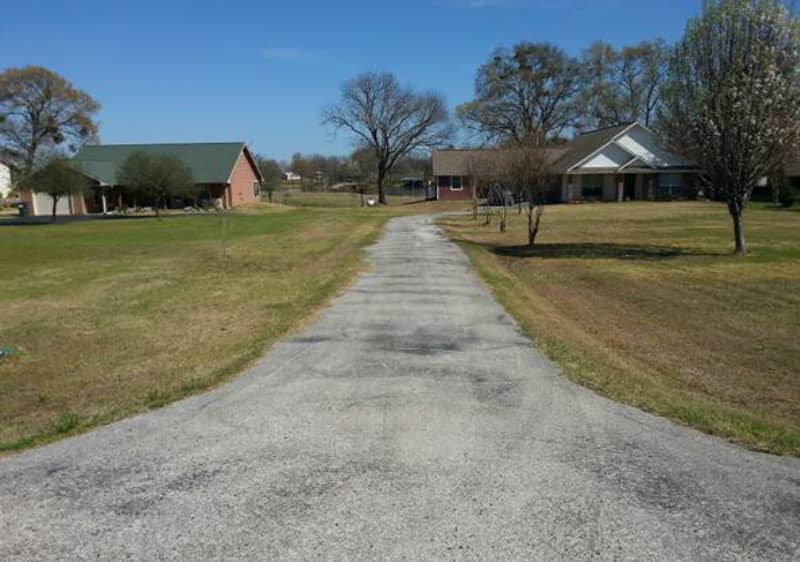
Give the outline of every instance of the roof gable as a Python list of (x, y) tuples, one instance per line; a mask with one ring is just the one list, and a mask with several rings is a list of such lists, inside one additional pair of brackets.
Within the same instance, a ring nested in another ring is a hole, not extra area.
[(653, 132), (639, 123), (633, 123), (623, 126), (606, 129), (579, 137), (565, 147), (571, 149), (567, 156), (559, 162), (559, 171), (564, 173), (601, 168), (621, 170), (630, 166), (634, 159), (648, 168), (674, 168), (691, 166), (685, 159), (662, 148)]
[(580, 165), (580, 169), (617, 169), (623, 166), (631, 160), (631, 154), (627, 151), (611, 142)]
[(119, 168), (132, 153), (141, 151), (153, 154), (163, 154), (173, 156), (179, 159), (189, 168), (196, 183), (228, 183), (233, 169), (243, 150), (259, 177), (258, 169), (244, 142), (232, 143), (190, 143), (156, 144), (89, 145), (82, 148), (73, 160), (86, 175), (104, 184), (113, 185), (117, 183), (116, 175)]
[(555, 165), (556, 171), (561, 172), (566, 172), (601, 149), (615, 138), (620, 133), (633, 126), (633, 123), (601, 129), (580, 135), (560, 148), (566, 151), (564, 155)]

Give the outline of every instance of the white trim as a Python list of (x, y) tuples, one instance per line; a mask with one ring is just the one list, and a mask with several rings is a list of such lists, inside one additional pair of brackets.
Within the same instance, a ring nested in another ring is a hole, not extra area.
[(238, 164), (243, 155), (244, 149), (242, 148), (239, 153), (235, 162), (231, 170), (228, 178), (227, 183), (229, 186), (232, 182), (232, 177), (236, 170), (238, 166)]
[(654, 170), (657, 168), (644, 160), (639, 156), (634, 156), (631, 160), (618, 169), (618, 172), (621, 172), (626, 169), (638, 160), (646, 167)]
[[(637, 122), (632, 123), (613, 137), (607, 142), (574, 165), (567, 170), (569, 172), (582, 165), (589, 160), (616, 141), (620, 137), (636, 126), (642, 126)], [(630, 151), (630, 150), (618, 145), (620, 149), (632, 156), (637, 156)]]

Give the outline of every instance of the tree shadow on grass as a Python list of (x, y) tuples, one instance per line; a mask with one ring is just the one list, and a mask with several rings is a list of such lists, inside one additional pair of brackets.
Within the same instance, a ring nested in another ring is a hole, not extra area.
[(689, 256), (717, 256), (718, 254), (691, 249), (667, 246), (602, 243), (562, 243), (560, 244), (537, 244), (533, 246), (516, 246), (494, 247), (490, 248), (495, 254), (506, 257), (555, 259), (562, 258), (638, 260), (649, 261), (657, 261)]

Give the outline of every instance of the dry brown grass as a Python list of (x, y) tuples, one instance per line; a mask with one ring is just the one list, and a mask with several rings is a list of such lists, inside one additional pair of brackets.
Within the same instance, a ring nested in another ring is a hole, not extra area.
[(212, 386), (243, 369), (271, 343), (308, 317), (351, 280), (361, 266), (361, 249), (378, 235), (389, 214), (275, 208), (231, 216), (198, 216), (160, 220), (110, 221), (37, 226), (1, 227), (4, 266), (0, 272), (0, 347), (13, 345), (20, 351), (16, 357), (0, 360), (0, 449), (15, 449), (46, 441), (166, 403)]
[(633, 203), (551, 207), (545, 213), (541, 238), (533, 252), (524, 246), (524, 217), (512, 216), (511, 230), (504, 235), (468, 219), (452, 218), (444, 222), (451, 236), (461, 241), (474, 263), (521, 325), (547, 353), (559, 362), (569, 376), (612, 397), (763, 450), (800, 456), (800, 344), (800, 213), (753, 207), (746, 217), (751, 254), (744, 260), (731, 256), (730, 223), (724, 208), (712, 203)]
[(205, 215), (48, 225), (1, 227), (0, 240), (4, 266), (0, 271), (0, 347), (17, 347), (18, 355), (0, 360), (0, 451), (19, 449), (87, 429), (210, 388), (242, 370), (271, 343), (308, 320), (362, 269), (361, 249), (377, 237), (388, 218), (409, 213), (428, 213), (465, 208), (469, 206), (392, 198), (390, 207), (360, 208), (350, 194), (307, 194), (294, 197), (292, 207), (280, 204), (251, 206), (231, 215)]

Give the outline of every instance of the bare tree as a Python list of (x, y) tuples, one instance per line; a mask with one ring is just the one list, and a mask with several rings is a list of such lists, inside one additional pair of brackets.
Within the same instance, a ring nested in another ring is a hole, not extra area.
[(638, 121), (649, 127), (653, 125), (660, 100), (661, 89), (666, 79), (670, 49), (662, 39), (656, 39), (618, 50), (603, 41), (597, 42), (584, 52), (583, 63), (586, 79), (581, 97), (582, 101), (582, 128), (608, 127)]
[(44, 148), (65, 147), (75, 151), (82, 144), (96, 135), (98, 127), (93, 117), (100, 108), (99, 104), (88, 94), (76, 88), (60, 75), (41, 67), (30, 66), (22, 68), (10, 68), (0, 74), (0, 143), (6, 155), (10, 155), (24, 176), (32, 172)]
[(725, 198), (732, 219), (736, 254), (746, 254), (743, 213), (759, 180), (773, 174), (787, 158), (788, 152), (800, 142), (800, 22), (782, 3), (775, 0), (707, 0), (700, 17), (691, 21), (671, 63), (669, 81), (665, 91), (666, 101), (660, 121), (672, 148), (702, 165), (711, 188)]
[(557, 47), (546, 43), (520, 43), (509, 50), (501, 49), (496, 51), (488, 62), (480, 67), (476, 81), (476, 96), (474, 100), (458, 107), (457, 112), (462, 123), (489, 141), (523, 143), (528, 136), (542, 132), (548, 137), (556, 136), (575, 123), (577, 97), (582, 87), (582, 72), (579, 62)]
[(377, 161), (377, 182), (379, 203), (387, 204), (383, 185), (386, 177), (398, 160), (410, 154), (442, 145), (451, 136), (445, 99), (439, 94), (427, 92), (419, 93), (409, 88), (402, 87), (392, 74), (368, 72), (345, 83), (342, 88), (340, 101), (323, 112), (323, 123), (332, 126), (337, 131), (343, 129), (354, 135), (358, 143), (371, 148)]
[(466, 168), (472, 191), (472, 208), (473, 220), (478, 220), (479, 202), (482, 195), (487, 195), (491, 187), (498, 182), (498, 169), (497, 162), (499, 151), (495, 150), (487, 150), (483, 151), (475, 151), (469, 155)]
[(529, 136), (526, 141), (507, 151), (505, 167), (509, 184), (517, 186), (519, 192), (525, 200), (525, 206), (527, 217), (528, 244), (533, 247), (538, 234), (548, 194), (553, 185), (554, 178), (551, 172), (549, 153), (543, 132)]

